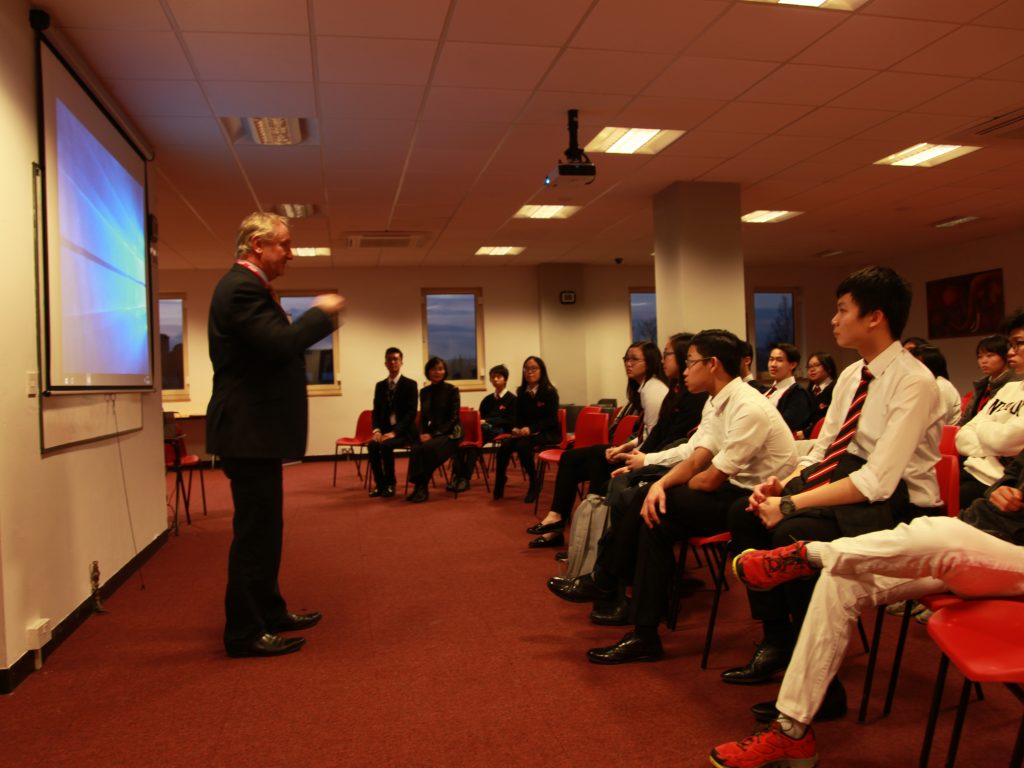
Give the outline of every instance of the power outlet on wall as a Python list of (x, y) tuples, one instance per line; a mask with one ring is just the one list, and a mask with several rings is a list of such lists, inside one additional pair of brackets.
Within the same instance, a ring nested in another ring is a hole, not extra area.
[(35, 621), (29, 624), (26, 630), (27, 634), (27, 644), (29, 650), (41, 650), (52, 637), (52, 630), (49, 619), (43, 618)]

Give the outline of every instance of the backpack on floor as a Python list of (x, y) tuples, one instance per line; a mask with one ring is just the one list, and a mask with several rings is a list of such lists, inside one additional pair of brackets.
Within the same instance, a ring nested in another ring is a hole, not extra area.
[(599, 540), (608, 526), (609, 516), (609, 509), (604, 497), (597, 494), (589, 494), (578, 506), (572, 516), (566, 578), (572, 578), (592, 572), (596, 561)]

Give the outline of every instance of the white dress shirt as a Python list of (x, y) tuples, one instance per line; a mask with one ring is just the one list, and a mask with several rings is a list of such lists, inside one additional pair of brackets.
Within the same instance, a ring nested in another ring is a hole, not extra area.
[[(796, 381), (794, 375), (777, 382), (772, 382), (764, 396), (768, 402), (772, 403), (777, 409), (779, 401), (784, 393), (792, 386), (795, 385)], [(770, 394), (766, 393), (771, 390), (771, 387), (775, 387), (775, 391)]]
[[(939, 448), (944, 412), (935, 378), (926, 367), (895, 341), (867, 365), (873, 376), (855, 434), (848, 448), (848, 452), (868, 462), (849, 476), (852, 483), (871, 503), (890, 498), (901, 478), (906, 482), (911, 504), (925, 508), (941, 506), (941, 501), (934, 467), (940, 457)], [(837, 381), (821, 433), (810, 452), (800, 463), (800, 469), (820, 461), (839, 431), (859, 384), (864, 361), (860, 360), (844, 369)]]
[(656, 378), (650, 378), (641, 384), (639, 391), (644, 422), (642, 429), (639, 433), (638, 445), (644, 440), (657, 423), (662, 403), (668, 392), (668, 385)]
[(939, 376), (935, 378), (938, 386), (943, 407), (944, 407), (944, 423), (947, 425), (955, 425), (959, 422), (962, 411), (962, 397), (953, 384), (946, 378)]

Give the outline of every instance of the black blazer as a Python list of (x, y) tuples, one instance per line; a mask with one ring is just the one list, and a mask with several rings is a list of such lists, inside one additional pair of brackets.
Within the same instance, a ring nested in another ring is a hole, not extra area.
[(529, 427), (531, 434), (540, 434), (544, 443), (556, 444), (561, 441), (561, 430), (558, 420), (559, 399), (557, 390), (553, 388), (539, 388), (535, 397), (528, 395), (524, 389), (517, 396), (515, 404), (515, 413), (513, 425), (517, 427)]
[(804, 389), (794, 382), (782, 395), (776, 403), (777, 407), (791, 431), (807, 431), (813, 426), (812, 415), (815, 421), (821, 416), (814, 416), (815, 412), (813, 408), (812, 399), (808, 391)]
[(499, 399), (492, 393), (483, 398), (479, 407), (482, 422), (487, 422), (482, 426), (497, 434), (507, 432), (512, 426), (515, 411), (516, 395), (507, 389)]
[(812, 404), (812, 417), (810, 427), (813, 428), (817, 421), (824, 417), (831, 402), (836, 380), (832, 380), (817, 396), (809, 388), (808, 392), (811, 398)]
[(660, 451), (675, 443), (690, 436), (700, 424), (703, 409), (708, 397), (707, 393), (691, 393), (683, 387), (679, 393), (670, 392), (665, 398), (674, 397), (675, 399), (668, 412), (662, 411), (657, 422), (639, 449), (646, 453)]
[(459, 424), (460, 394), (458, 388), (447, 382), (427, 385), (420, 392), (420, 432), (434, 437), (443, 436), (451, 436)]
[(322, 310), (311, 308), (292, 324), (258, 276), (242, 266), (234, 265), (217, 284), (211, 300), (208, 325), (209, 351), (214, 370), (213, 391), (207, 409), (206, 446), (209, 453), (232, 458), (300, 458), (305, 454), (307, 431), (307, 408), (304, 349), (333, 331), (334, 323)]
[(388, 402), (388, 379), (380, 380), (375, 386), (373, 406), (372, 428), (378, 430), (382, 433), (394, 432), (396, 436), (411, 440), (416, 436), (415, 418), (417, 410), (417, 385), (414, 380), (400, 375), (394, 394), (394, 403), (396, 422), (392, 426), (390, 422), (390, 410)]

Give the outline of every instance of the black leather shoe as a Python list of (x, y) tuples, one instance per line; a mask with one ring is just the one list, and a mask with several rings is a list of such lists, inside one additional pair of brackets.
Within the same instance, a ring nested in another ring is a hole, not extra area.
[(275, 634), (288, 631), (300, 631), (312, 628), (321, 621), (322, 615), (320, 612), (312, 612), (301, 614), (297, 614), (288, 612), (283, 621), (275, 623), (272, 627), (267, 627), (271, 634)]
[(616, 603), (607, 605), (603, 604), (597, 605), (589, 616), (591, 622), (595, 624), (609, 626), (624, 626), (629, 624), (629, 601), (624, 599)]
[[(814, 717), (815, 723), (843, 718), (847, 713), (847, 700), (845, 690), (838, 678), (834, 678), (828, 687), (822, 703)], [(768, 723), (777, 719), (779, 713), (776, 707), (776, 700), (758, 703), (752, 706), (750, 710), (758, 722)]]
[(501, 500), (504, 494), (505, 480), (503, 479), (496, 479), (495, 482), (492, 494), (494, 500)]
[(564, 546), (564, 535), (560, 532), (550, 538), (546, 538), (543, 536), (539, 536), (533, 539), (528, 543), (528, 547), (533, 549), (559, 547)]
[(775, 674), (787, 668), (791, 653), (791, 649), (773, 646), (763, 642), (758, 645), (752, 658), (746, 666), (728, 669), (721, 674), (721, 678), (725, 683), (746, 685), (763, 683), (772, 680)]
[(546, 524), (538, 523), (526, 529), (527, 534), (537, 535), (557, 531), (563, 531), (565, 526), (564, 519), (555, 522)]
[(619, 664), (641, 661), (655, 661), (663, 658), (663, 650), (659, 639), (652, 642), (641, 639), (635, 632), (629, 632), (615, 645), (607, 647), (590, 649), (587, 653), (587, 658), (591, 663), (608, 665)]
[(555, 561), (560, 562), (567, 562), (568, 558), (568, 551), (563, 550), (556, 553), (554, 557)]
[(467, 492), (470, 488), (470, 482), (465, 478), (459, 478), (455, 481), (453, 490), (457, 493)]
[(547, 583), (549, 589), (557, 596), (569, 602), (580, 603), (593, 602), (599, 600), (607, 600), (613, 597), (613, 590), (605, 590), (598, 586), (590, 573), (568, 580), (556, 577), (551, 578)]
[(229, 657), (264, 657), (284, 655), (298, 651), (306, 641), (301, 637), (285, 638), (275, 634), (267, 633), (245, 645), (236, 647), (230, 647), (226, 649)]
[(395, 496), (395, 487), (392, 485), (386, 485), (380, 495), (385, 498), (390, 498)]
[(414, 490), (414, 492), (406, 497), (406, 501), (413, 503), (421, 503), (427, 501), (429, 497), (429, 493), (427, 487), (423, 486), (417, 486)]
[(382, 496), (384, 492), (380, 486), (376, 486), (368, 493), (369, 497), (373, 498)]

